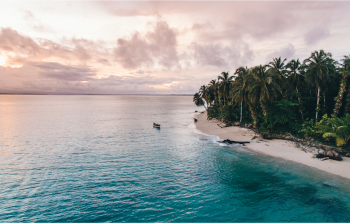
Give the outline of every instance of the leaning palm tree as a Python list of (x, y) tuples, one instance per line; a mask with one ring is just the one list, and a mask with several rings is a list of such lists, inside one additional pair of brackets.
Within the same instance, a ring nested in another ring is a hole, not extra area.
[(263, 66), (261, 65), (252, 69), (252, 80), (249, 87), (249, 92), (250, 90), (249, 96), (252, 102), (259, 102), (263, 110), (264, 116), (266, 116), (268, 112), (267, 107), (268, 103), (270, 103), (273, 99), (277, 97), (281, 91), (281, 90), (280, 86), (276, 83), (275, 84), (273, 76), (274, 75), (269, 72), (267, 72), (267, 66)]
[(211, 104), (211, 100), (209, 88), (205, 85), (202, 85), (199, 90), (199, 93), (202, 99), (204, 99), (205, 103), (206, 101), (207, 107), (206, 109), (208, 109), (208, 108)]
[(247, 100), (248, 87), (249, 83), (249, 69), (246, 67), (239, 67), (235, 72), (236, 75), (238, 75), (233, 84), (232, 88), (230, 92), (231, 97), (237, 102), (240, 102), (241, 106), (240, 117), (240, 121), (242, 124), (242, 118), (243, 104), (244, 100)]
[(204, 101), (201, 97), (199, 93), (195, 93), (193, 98), (193, 102), (194, 102), (196, 106), (204, 106), (205, 109), (207, 110), (207, 109), (205, 105)]
[(224, 103), (225, 106), (226, 104), (227, 96), (228, 96), (231, 84), (231, 83), (233, 80), (234, 76), (229, 76), (229, 73), (227, 72), (223, 72), (222, 71), (221, 76), (218, 76), (218, 80), (221, 81), (221, 89), (223, 93)]
[(325, 53), (323, 49), (319, 51), (312, 52), (310, 57), (304, 60), (304, 65), (308, 67), (307, 68), (305, 76), (306, 80), (313, 86), (317, 87), (318, 92), (317, 95), (316, 117), (316, 121), (317, 121), (319, 112), (321, 110), (319, 101), (321, 92), (321, 88), (325, 87), (326, 85), (330, 80), (330, 73), (336, 70), (335, 69), (335, 68), (331, 53)]
[(302, 68), (299, 59), (295, 60), (293, 58), (286, 66), (287, 70), (286, 71), (287, 74), (288, 86), (294, 90), (294, 88), (298, 98), (300, 111), (303, 120), (303, 112), (301, 99), (301, 95), (299, 91), (299, 87), (303, 84), (304, 80), (304, 76), (300, 73), (300, 71)]

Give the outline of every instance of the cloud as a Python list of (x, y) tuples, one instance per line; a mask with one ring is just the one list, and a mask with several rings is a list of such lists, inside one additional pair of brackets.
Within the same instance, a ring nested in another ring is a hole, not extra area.
[(72, 39), (63, 38), (60, 43), (45, 39), (34, 39), (28, 36), (22, 34), (10, 28), (1, 28), (0, 35), (0, 49), (4, 52), (10, 53), (7, 60), (9, 64), (22, 64), (26, 61), (39, 61), (46, 59), (58, 58), (63, 61), (69, 61), (76, 60), (84, 62), (94, 60), (102, 64), (111, 64), (105, 57), (112, 57), (112, 53), (108, 49), (103, 41), (93, 41), (82, 38), (70, 38)]
[[(194, 80), (188, 77), (165, 76), (157, 77), (150, 74), (150, 71), (145, 71), (141, 70), (138, 75), (133, 76), (127, 75), (115, 76), (113, 75), (97, 76), (98, 70), (92, 68), (87, 66), (79, 65), (66, 65), (58, 63), (48, 62), (31, 62), (25, 64), (19, 68), (4, 67), (0, 65), (0, 83), (2, 86), (1, 93), (34, 93), (57, 94), (113, 94), (120, 93), (124, 94), (129, 93), (163, 93), (172, 92), (174, 93), (183, 91), (182, 86), (188, 86), (187, 80)], [(193, 87), (193, 83), (189, 84)]]
[(241, 42), (235, 45), (233, 44), (229, 45), (215, 44), (209, 44), (201, 45), (196, 43), (192, 43), (193, 55), (198, 64), (202, 66), (206, 66), (209, 65), (219, 67), (230, 68), (230, 66), (236, 66), (234, 67), (242, 66), (250, 60), (253, 56), (253, 54), (249, 47), (246, 43)]
[[(2, 28), (0, 34), (0, 49), (2, 54), (7, 56), (7, 64), (14, 63), (21, 64), (20, 68), (0, 66), (1, 84), (7, 86), (2, 88), (2, 92), (15, 93), (74, 93), (117, 93), (136, 92), (140, 93), (161, 92), (153, 86), (163, 86), (163, 90), (175, 87), (171, 83), (184, 81), (178, 77), (161, 77), (157, 78), (151, 75), (152, 71), (143, 69), (138, 69), (133, 76), (119, 74), (119, 76), (114, 76), (104, 68), (106, 65), (111, 66), (110, 58), (118, 55), (120, 48), (115, 48), (114, 51), (108, 49), (103, 41), (93, 41), (81, 38), (63, 38), (60, 42), (56, 42), (45, 39), (34, 39), (28, 36), (22, 34), (10, 28)], [(172, 67), (178, 64), (176, 30), (170, 28), (166, 22), (161, 21), (153, 24), (153, 29), (147, 32), (138, 39), (138, 33), (133, 34), (135, 39), (141, 43), (141, 50), (145, 51), (145, 56), (150, 58), (150, 62), (152, 66)], [(128, 39), (125, 40), (119, 39), (119, 41), (124, 41), (131, 46), (130, 52), (131, 59), (134, 59), (133, 49), (138, 50), (139, 44), (135, 45), (135, 41)], [(103, 66), (90, 66), (84, 65), (86, 61), (92, 61)], [(140, 62), (137, 66), (146, 64), (144, 58), (140, 58)], [(121, 54), (122, 58), (127, 59), (125, 55)], [(132, 91), (126, 86), (132, 86)], [(122, 90), (119, 86), (124, 86)], [(153, 71), (155, 67), (151, 67)]]
[(96, 61), (99, 63), (107, 66), (111, 66), (111, 62), (108, 60), (104, 58), (101, 58)]
[(147, 66), (145, 67), (159, 65), (168, 68), (178, 65), (177, 42), (177, 30), (169, 27), (169, 25), (164, 21), (157, 21), (153, 27), (153, 31), (149, 31), (144, 35), (139, 34), (141, 33), (136, 32), (128, 39), (124, 38), (119, 38), (117, 41), (117, 46), (114, 51), (115, 60), (121, 63), (122, 66), (127, 69), (134, 69), (140, 67)]
[(227, 63), (224, 57), (228, 50), (228, 48), (227, 47), (223, 47), (218, 44), (204, 45), (200, 45), (192, 42), (192, 46), (194, 51), (194, 57), (200, 65), (204, 65), (223, 66), (227, 66)]
[[(222, 1), (218, 2), (208, 1), (201, 2), (193, 1), (156, 1), (124, 2), (109, 1), (95, 3), (114, 16), (122, 17), (141, 16), (169, 16), (186, 17), (192, 21), (192, 31), (198, 31), (200, 39), (204, 38), (210, 41), (220, 38), (224, 39), (237, 38), (241, 39), (247, 37), (252, 38), (256, 41), (262, 41), (272, 37), (280, 37), (289, 33), (294, 33), (307, 30), (315, 26), (323, 26), (337, 23), (340, 19), (345, 20), (349, 17), (347, 12), (350, 6), (349, 2), (337, 2), (325, 1), (317, 2), (311, 1), (299, 2), (291, 1), (273, 1), (269, 2), (265, 1)], [(216, 24), (209, 28), (210, 24)], [(183, 27), (187, 24), (181, 24)]]
[(295, 53), (295, 49), (293, 45), (291, 44), (287, 44), (289, 45), (286, 45), (280, 49), (277, 50), (271, 53), (266, 57), (267, 61), (272, 61), (273, 58), (280, 57), (283, 59), (286, 58), (291, 60)]
[(135, 73), (142, 74), (146, 73), (145, 72), (144, 70), (139, 70)]
[(53, 32), (51, 27), (41, 22), (38, 18), (34, 16), (32, 12), (28, 10), (25, 10), (24, 13), (24, 18), (25, 20), (34, 31), (46, 33), (51, 33)]
[(191, 28), (192, 31), (198, 31), (210, 29), (212, 29), (215, 27), (209, 22), (205, 22), (207, 23), (194, 23)]
[[(54, 37), (47, 33), (49, 29), (46, 22), (55, 20), (50, 17), (46, 20), (41, 20), (41, 16), (51, 16), (47, 14), (38, 14), (27, 11), (23, 12), (26, 25), (22, 31), (18, 25), (17, 31), (13, 27), (0, 29), (0, 63), (7, 67), (0, 67), (2, 91), (19, 91), (61, 93), (129, 93), (180, 92), (198, 90), (199, 83), (204, 84), (222, 71), (232, 70), (240, 66), (252, 66), (262, 63), (267, 58), (269, 62), (275, 57), (299, 57), (314, 50), (314, 44), (322, 43), (334, 54), (344, 55), (344, 48), (349, 42), (345, 35), (350, 19), (349, 2), (270, 2), (262, 1), (258, 2), (228, 1), (215, 2), (211, 1), (198, 2), (194, 1), (147, 1), (135, 2), (108, 1), (77, 4), (78, 8), (70, 7), (66, 19), (74, 19), (78, 21), (90, 21), (89, 26), (102, 33), (88, 33), (93, 40), (88, 38)], [(83, 36), (88, 32), (80, 32), (84, 27), (71, 31), (71, 35)], [(131, 29), (139, 26), (138, 22), (155, 21), (149, 24), (143, 29)], [(102, 18), (94, 18), (93, 22), (86, 19), (93, 14), (98, 15), (103, 14)], [(33, 31), (40, 32), (41, 39), (29, 35)], [(113, 24), (118, 24), (118, 33), (114, 33), (114, 29), (108, 30)], [(55, 28), (66, 31), (71, 30), (58, 24)], [(89, 4), (104, 8), (103, 12)], [(23, 33), (30, 25), (31, 30), (27, 33)], [(95, 40), (99, 38), (105, 38), (106, 42)], [(57, 16), (53, 10), (52, 16)]]
[(29, 65), (35, 68), (39, 71), (38, 74), (46, 78), (56, 79), (60, 80), (69, 81), (85, 81), (92, 80), (95, 75), (96, 75), (96, 71), (91, 69), (91, 68), (84, 66), (69, 66), (58, 63), (50, 62), (32, 62), (27, 65)]
[(307, 32), (306, 33), (304, 39), (305, 37), (305, 42), (310, 45), (312, 44), (316, 44), (317, 43), (321, 40), (326, 38), (330, 36), (330, 32), (328, 28), (326, 27), (316, 27), (311, 29)]
[(37, 55), (41, 52), (41, 48), (32, 38), (19, 34), (17, 31), (10, 28), (2, 28), (0, 32), (0, 49), (4, 51), (30, 55)]

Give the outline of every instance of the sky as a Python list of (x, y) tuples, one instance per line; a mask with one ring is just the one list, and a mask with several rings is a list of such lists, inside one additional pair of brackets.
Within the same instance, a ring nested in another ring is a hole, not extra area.
[(222, 1), (45, 1), (0, 1), (0, 93), (71, 94), (192, 94), (198, 91), (199, 87), (220, 75), (224, 71), (232, 74), (240, 66), (254, 66), (268, 63), (276, 57), (305, 60), (313, 51), (322, 49), (332, 53), (334, 59), (339, 60), (345, 55), (350, 55), (350, 2), (344, 1)]

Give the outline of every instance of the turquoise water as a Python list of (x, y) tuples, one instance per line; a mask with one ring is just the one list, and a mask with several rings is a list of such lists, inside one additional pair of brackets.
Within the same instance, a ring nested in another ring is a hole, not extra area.
[[(200, 221), (204, 222), (217, 221), (350, 221), (350, 181), (318, 170), (283, 160), (265, 156), (239, 146), (226, 147), (216, 142), (215, 137), (196, 134), (192, 123), (195, 110), (200, 110), (192, 104), (192, 97), (186, 96), (27, 96), (1, 95), (0, 103), (0, 221), (16, 222), (27, 221), (81, 221), (85, 222), (118, 221)], [(160, 130), (152, 127), (152, 122), (158, 122), (163, 125)]]

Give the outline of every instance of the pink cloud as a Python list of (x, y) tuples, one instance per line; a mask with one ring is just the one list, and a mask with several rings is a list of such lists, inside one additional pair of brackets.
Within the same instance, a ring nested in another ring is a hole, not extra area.
[[(155, 20), (145, 30), (133, 29), (130, 36), (126, 33), (118, 33), (114, 43), (94, 40), (86, 38), (56, 37), (53, 42), (52, 36), (43, 34), (50, 27), (40, 20), (40, 14), (34, 14), (30, 11), (25, 12), (25, 29), (4, 28), (0, 29), (0, 62), (3, 63), (3, 56), (7, 57), (6, 66), (20, 64), (20, 68), (0, 67), (0, 82), (3, 91), (19, 91), (55, 93), (123, 93), (128, 92), (145, 93), (160, 92), (152, 89), (152, 86), (171, 85), (170, 90), (163, 92), (197, 90), (199, 83), (215, 77), (222, 71), (231, 71), (240, 66), (261, 64), (268, 57), (269, 62), (273, 57), (300, 57), (300, 51), (309, 53), (314, 50), (314, 44), (327, 42), (330, 38), (338, 48), (348, 45), (348, 40), (339, 34), (342, 27), (348, 27), (350, 2), (217, 2), (209, 1), (201, 2), (151, 1), (131, 2), (111, 1), (107, 2), (83, 3), (103, 7), (104, 13), (109, 12), (109, 22), (115, 24), (113, 20), (134, 22), (144, 17), (120, 18), (135, 16), (149, 16), (146, 21)], [(36, 38), (28, 35), (34, 30), (45, 38)], [(340, 56), (349, 53), (338, 49)], [(336, 46), (328, 50), (335, 54)], [(105, 25), (96, 20), (101, 28)], [(77, 32), (77, 36), (85, 36), (83, 34)], [(169, 83), (182, 83), (173, 86)], [(339, 36), (334, 37), (336, 30)], [(22, 32), (30, 28), (28, 33)]]
[(287, 58), (289, 60), (293, 59), (294, 53), (295, 55), (295, 50), (294, 45), (290, 44), (287, 44), (281, 48), (267, 55), (266, 60), (267, 58), (266, 62), (268, 63), (274, 59), (272, 58), (281, 57), (282, 59)]
[(17, 31), (10, 28), (2, 28), (0, 32), (0, 49), (4, 51), (18, 53), (30, 55), (36, 55), (40, 54), (41, 48), (32, 38), (19, 34)]
[(131, 38), (127, 39), (118, 38), (117, 42), (117, 46), (114, 50), (115, 60), (121, 63), (123, 67), (129, 69), (133, 69), (144, 66), (152, 66), (156, 64), (169, 68), (178, 65), (177, 40), (177, 30), (169, 27), (167, 23), (163, 21), (159, 21), (153, 25), (153, 30), (148, 32), (144, 36), (137, 32), (134, 33)]
[[(304, 2), (296, 1), (283, 2), (275, 1), (270, 2), (262, 1), (250, 1), (246, 2), (242, 1), (228, 1), (216, 2), (206, 1), (202, 2), (190, 1), (155, 1), (133, 2), (121, 2), (110, 1), (95, 3), (101, 6), (112, 15), (120, 17), (141, 16), (180, 16), (184, 15), (193, 20), (190, 25), (192, 31), (198, 32), (197, 38), (201, 41), (205, 41), (210, 42), (215, 41), (235, 39), (241, 40), (247, 37), (254, 38), (255, 41), (263, 41), (270, 38), (277, 38), (289, 33), (307, 33), (305, 38), (308, 43), (317, 36), (306, 32), (314, 27), (323, 27), (331, 24), (335, 24), (339, 21), (350, 20), (348, 12), (350, 6), (350, 2), (329, 2), (323, 1), (319, 2), (309, 1)], [(326, 32), (316, 32), (324, 36)]]
[(28, 36), (22, 34), (10, 28), (2, 28), (0, 32), (0, 50), (14, 54), (14, 56), (9, 56), (8, 61), (15, 63), (23, 63), (26, 61), (33, 61), (51, 58), (58, 58), (64, 61), (78, 60), (79, 61), (88, 61), (96, 58), (97, 63), (102, 57), (104, 60), (100, 61), (104, 64), (108, 63), (105, 57), (111, 57), (111, 54), (106, 47), (104, 42), (102, 41), (95, 42), (90, 40), (73, 38), (71, 39), (62, 38), (62, 43), (58, 43), (47, 39), (34, 39)]
[(34, 15), (31, 11), (27, 10), (24, 11), (24, 16), (23, 16), (25, 20), (31, 28), (35, 31), (45, 33), (51, 33), (53, 32), (51, 27), (46, 24), (45, 24), (41, 21), (35, 16)]

